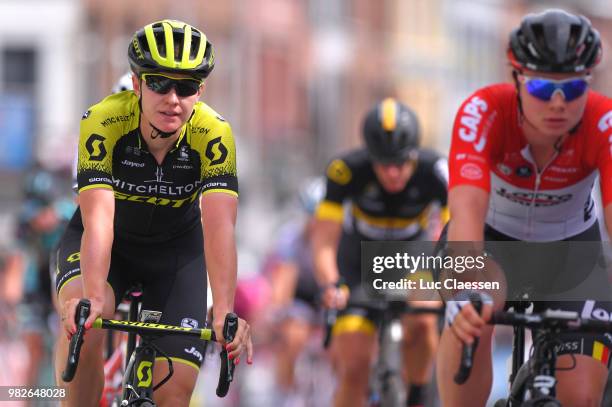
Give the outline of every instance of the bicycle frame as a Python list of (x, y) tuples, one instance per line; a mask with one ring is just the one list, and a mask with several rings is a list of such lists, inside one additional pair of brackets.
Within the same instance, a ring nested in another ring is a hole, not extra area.
[[(104, 365), (104, 386), (103, 393), (100, 403), (100, 407), (112, 407), (115, 399), (125, 396), (123, 389), (125, 388), (125, 369), (129, 363), (130, 357), (136, 345), (136, 335), (133, 333), (121, 333), (121, 337), (118, 344), (115, 345), (114, 330), (107, 330), (107, 338), (106, 361)], [(122, 302), (117, 309), (119, 315), (124, 315), (127, 320), (136, 321), (141, 304), (142, 292), (141, 287), (137, 285), (129, 290), (125, 297), (126, 301)], [(121, 379), (117, 381), (117, 376), (120, 372)]]
[[(537, 406), (541, 404), (549, 403), (548, 406), (560, 405), (556, 398), (556, 388), (555, 369), (557, 356), (554, 347), (554, 338), (555, 332), (545, 332), (534, 341), (534, 356), (517, 371), (511, 384), (509, 396), (504, 405), (509, 407), (522, 406)], [(526, 394), (529, 394), (529, 399), (526, 400)]]

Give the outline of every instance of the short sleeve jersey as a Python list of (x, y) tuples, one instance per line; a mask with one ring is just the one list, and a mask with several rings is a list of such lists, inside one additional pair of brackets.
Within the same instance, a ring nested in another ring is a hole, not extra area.
[[(393, 194), (386, 192), (376, 177), (369, 155), (365, 149), (359, 149), (332, 160), (327, 169), (327, 186), (325, 198), (317, 209), (316, 216), (320, 219), (333, 220), (344, 223), (346, 231), (354, 231), (367, 240), (410, 240), (428, 227), (428, 220), (432, 204), (436, 203), (445, 209), (447, 202), (447, 160), (432, 150), (421, 149), (414, 173), (402, 191)], [(349, 204), (343, 209), (345, 203)]]
[(553, 241), (565, 239), (583, 232), (596, 222), (597, 216), (592, 195), (592, 188), (599, 170), (604, 206), (612, 201), (612, 100), (594, 91), (589, 91), (585, 110), (581, 121), (573, 133), (563, 141), (559, 150), (546, 166), (538, 170), (520, 124), (521, 120), (515, 88), (512, 84), (497, 84), (478, 90), (462, 104), (455, 119), (449, 158), (450, 189), (460, 185), (472, 185), (483, 189), (489, 193), (489, 205), (486, 223), (495, 229), (513, 238), (531, 241)]
[(140, 112), (138, 98), (131, 90), (109, 96), (89, 109), (82, 117), (78, 153), (77, 176), (79, 192), (92, 188), (107, 188), (113, 190), (115, 198), (115, 233), (127, 238), (142, 240), (164, 240), (182, 233), (199, 223), (200, 215), (199, 196), (213, 192), (222, 192), (237, 196), (238, 188), (234, 140), (230, 126), (219, 114), (202, 102), (197, 102), (190, 118), (180, 130), (180, 135), (176, 143), (160, 165), (149, 151), (139, 129)]

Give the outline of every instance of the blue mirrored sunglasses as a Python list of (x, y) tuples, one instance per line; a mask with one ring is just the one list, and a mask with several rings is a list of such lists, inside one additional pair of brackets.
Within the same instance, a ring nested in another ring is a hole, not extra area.
[(561, 80), (555, 80), (546, 78), (532, 77), (524, 75), (520, 75), (519, 77), (522, 83), (524, 83), (529, 94), (543, 101), (550, 101), (553, 96), (556, 92), (561, 92), (567, 102), (574, 100), (581, 96), (587, 91), (591, 76), (585, 76), (572, 78)]

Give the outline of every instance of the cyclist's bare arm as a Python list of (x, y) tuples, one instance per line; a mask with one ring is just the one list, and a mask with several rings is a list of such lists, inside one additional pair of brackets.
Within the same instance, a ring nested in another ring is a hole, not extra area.
[(340, 276), (337, 264), (337, 260), (338, 246), (342, 229), (342, 224), (334, 220), (320, 219), (316, 219), (313, 229), (312, 244), (315, 272), (315, 277), (320, 287), (324, 288), (322, 298), (324, 307), (339, 308), (344, 308), (348, 299), (348, 290), (337, 290), (335, 286), (340, 281)]
[[(448, 235), (449, 246), (455, 241), (462, 242), (472, 242), (476, 245), (472, 249), (479, 251), (484, 250), (484, 229), (489, 200), (489, 195), (483, 188), (467, 185), (453, 187), (449, 193), (449, 207), (452, 219), (449, 224)], [(459, 339), (465, 342), (471, 342), (474, 336), (479, 336), (486, 320), (490, 317), (492, 311), (491, 306), (487, 305), (483, 309), (484, 318), (480, 318), (476, 311), (470, 306), (463, 307), (462, 312), (458, 315), (453, 323), (452, 330)], [(462, 244), (456, 247), (459, 251), (467, 249), (466, 245)], [(448, 300), (452, 293), (445, 296)]]
[(460, 185), (451, 189), (449, 193), (449, 208), (452, 220), (449, 224), (448, 235), (448, 241), (465, 241), (482, 242), (484, 239), (484, 228), (489, 202), (489, 194), (481, 188), (469, 185)]
[(297, 284), (299, 271), (296, 263), (292, 261), (283, 261), (274, 267), (271, 273), (271, 306), (277, 309), (288, 306), (294, 298)]
[[(86, 324), (86, 328), (90, 327), (93, 322), (101, 313), (105, 301), (106, 283), (109, 271), (111, 252), (114, 236), (114, 220), (115, 198), (112, 190), (108, 188), (94, 188), (81, 191), (79, 199), (84, 231), (82, 236), (80, 257), (81, 273), (83, 279), (84, 297), (90, 299), (92, 303), (91, 315)], [(75, 303), (71, 310), (71, 314), (66, 316), (66, 320), (74, 326), (74, 314)]]
[(201, 202), (202, 222), (205, 239), (204, 244), (206, 264), (212, 291), (215, 314), (221, 316), (222, 322), (226, 313), (233, 311), (234, 295), (236, 286), (237, 270), (237, 260), (234, 231), (237, 213), (237, 198), (225, 193), (217, 193), (213, 192), (203, 196)]
[(604, 207), (604, 217), (606, 228), (608, 234), (612, 239), (612, 203), (609, 204)]
[[(217, 338), (223, 338), (223, 325), (226, 314), (233, 311), (234, 298), (236, 286), (237, 272), (237, 258), (235, 238), (235, 226), (237, 214), (238, 199), (234, 196), (223, 192), (210, 192), (201, 198), (201, 213), (204, 236), (204, 244), (205, 258), (213, 299), (213, 324)], [(250, 337), (250, 329), (246, 321), (240, 319), (237, 333), (230, 354), (230, 358), (238, 357), (241, 352), (246, 349), (248, 363), (252, 363), (252, 345)]]
[(329, 284), (335, 284), (339, 278), (339, 274), (337, 264), (337, 254), (338, 246), (342, 225), (336, 221), (328, 220), (316, 219), (313, 227), (312, 242), (311, 241), (313, 251), (315, 270), (315, 277), (320, 286), (325, 286)]

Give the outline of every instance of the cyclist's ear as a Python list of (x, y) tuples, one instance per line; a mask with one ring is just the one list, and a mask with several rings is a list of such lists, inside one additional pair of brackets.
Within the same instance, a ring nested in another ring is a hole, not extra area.
[(140, 96), (140, 91), (141, 91), (140, 87), (141, 83), (141, 79), (135, 74), (133, 72), (131, 78), (132, 82), (133, 90), (137, 96)]

